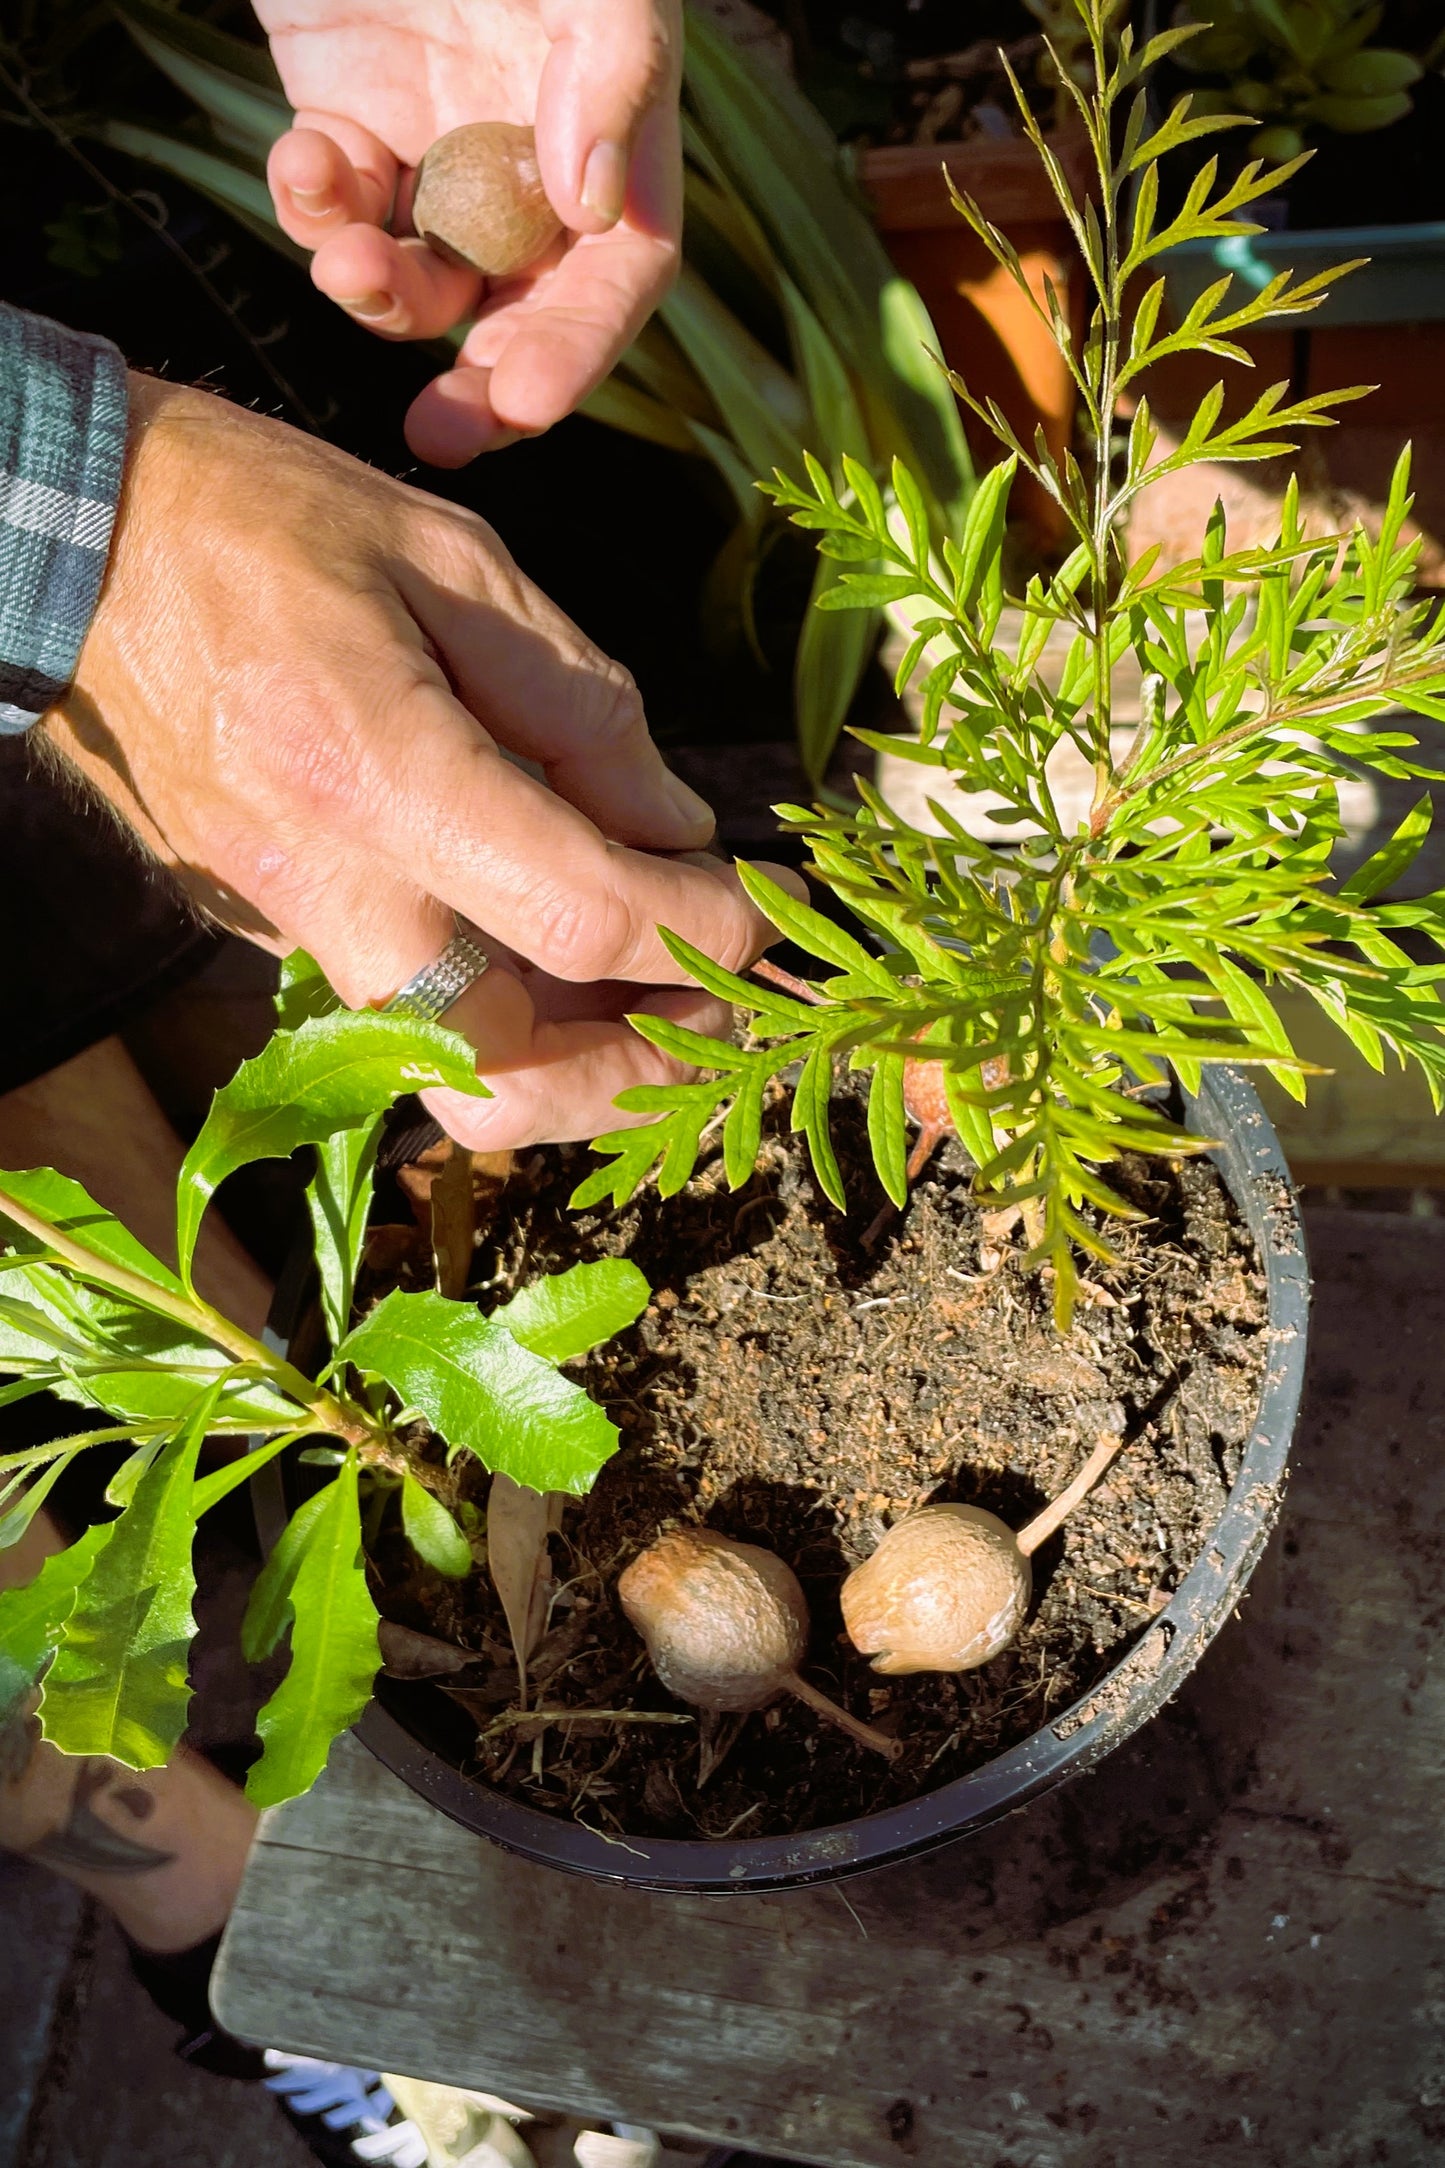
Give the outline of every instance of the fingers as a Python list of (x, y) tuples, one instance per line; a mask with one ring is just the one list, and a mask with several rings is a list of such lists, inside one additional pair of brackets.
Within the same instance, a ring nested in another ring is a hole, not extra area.
[(617, 223), (627, 202), (631, 148), (645, 118), (656, 105), (675, 103), (681, 60), (681, 28), (677, 8), (665, 0), (542, 0), (541, 21), (551, 43), (538, 90), (536, 125), (539, 165), (548, 196), (565, 224), (580, 234), (605, 232)]
[(358, 222), (379, 226), (387, 221), (397, 184), (397, 162), (381, 140), (356, 123), (339, 116), (303, 113), (296, 115), (296, 125), (274, 144), (268, 160), (267, 175), (279, 224), (288, 237), (310, 251), (345, 225)]
[(631, 156), (626, 216), (607, 233), (583, 235), (553, 268), (519, 286), (503, 286), (484, 303), (455, 369), (438, 377), (420, 393), (406, 417), (406, 440), (419, 459), (448, 468), (552, 426), (580, 404), (612, 368), (670, 287), (678, 269), (681, 222), (681, 161), (676, 101), (670, 97), (643, 121)]
[(483, 309), (464, 346), (458, 367), (427, 385), (412, 404), (405, 424), (409, 448), (430, 464), (455, 468), (522, 435), (538, 435), (576, 409), (613, 367), (672, 283), (678, 263), (674, 242), (620, 226), (607, 236), (582, 238), (544, 279)]
[(369, 329), (389, 338), (438, 338), (476, 308), (484, 283), (480, 275), (461, 265), (446, 262), (424, 242), (416, 238), (396, 239), (368, 223), (343, 224), (319, 244), (312, 262), (312, 279), (317, 288)]
[[(684, 1081), (692, 1072), (646, 1043), (613, 1013), (627, 999), (612, 987), (597, 989), (600, 1016), (540, 1016), (525, 978), (504, 955), (446, 1011), (442, 1021), (477, 1048), (477, 1068), (493, 1096), (488, 1100), (449, 1090), (425, 1094), (427, 1106), (457, 1140), (472, 1148), (491, 1149), (587, 1138), (629, 1121), (612, 1106), (617, 1093), (634, 1084)], [(442, 952), (455, 929), (452, 914), (401, 878), (373, 869), (362, 882), (349, 866), (337, 866), (320, 878), (313, 867), (286, 884), (273, 884), (266, 905), (291, 945), (309, 948), (348, 1007), (379, 1005)], [(626, 1005), (671, 1018), (708, 1035), (727, 1036), (732, 1014), (725, 1004), (694, 990), (647, 994)], [(550, 1008), (586, 1007), (586, 995), (556, 1001), (554, 990), (538, 980)]]
[[(471, 1149), (502, 1150), (533, 1143), (585, 1140), (609, 1130), (646, 1121), (649, 1115), (621, 1113), (613, 1103), (618, 1093), (634, 1085), (686, 1081), (693, 1073), (643, 1040), (621, 1021), (538, 1022), (531, 1044), (528, 1064), (512, 1072), (486, 1071), (493, 1096), (485, 1101), (445, 1089), (422, 1094), (425, 1106), (458, 1142)], [(725, 1005), (695, 991), (652, 994), (637, 1002), (636, 1009), (662, 1015), (707, 1035), (727, 1037), (732, 1015)]]
[(648, 731), (640, 695), (628, 672), (601, 653), (501, 552), (478, 553), (447, 577), (424, 577), (404, 559), (393, 570), (402, 596), (433, 643), (460, 698), (511, 751), (543, 765), (550, 786), (615, 841), (658, 850), (698, 849), (709, 841), (715, 826), (711, 808), (667, 768)]
[(501, 419), (492, 406), (490, 393), (491, 369), (462, 363), (432, 380), (413, 402), (405, 418), (404, 433), (408, 447), (420, 461), (439, 468), (454, 469), (464, 466), (483, 453), (503, 449), (519, 440), (521, 432)]
[(652, 984), (677, 983), (684, 977), (656, 933), (664, 925), (728, 968), (742, 969), (778, 936), (772, 926), (749, 902), (732, 872), (712, 858), (659, 858), (609, 843), (581, 813), (503, 759), (475, 730), (457, 729), (458, 712), (449, 692), (424, 686), (410, 707), (406, 787), (376, 793), (373, 834), (388, 862), (423, 890), (559, 978), (588, 981), (613, 978)]

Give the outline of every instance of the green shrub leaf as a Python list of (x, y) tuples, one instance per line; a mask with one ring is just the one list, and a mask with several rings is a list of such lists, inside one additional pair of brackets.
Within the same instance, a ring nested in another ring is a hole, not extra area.
[(419, 1410), (450, 1446), (470, 1449), (487, 1467), (534, 1489), (584, 1494), (618, 1442), (618, 1431), (585, 1392), (560, 1375), (550, 1362), (519, 1344), (503, 1325), (483, 1318), (473, 1307), (428, 1291), (388, 1294), (339, 1345), (338, 1358), (384, 1379), (406, 1407)]
[(383, 1124), (380, 1120), (340, 1131), (316, 1145), (316, 1167), (306, 1191), (307, 1210), (311, 1221), (324, 1322), (333, 1348), (348, 1329), (356, 1278), (363, 1252), (372, 1197), (372, 1180)]
[(463, 1578), (472, 1571), (474, 1561), (466, 1537), (446, 1507), (410, 1473), (403, 1473), (401, 1508), (404, 1532), (418, 1555), (438, 1572), (450, 1578)]
[(190, 1421), (143, 1475), (80, 1586), (44, 1686), (40, 1713), (45, 1735), (68, 1754), (105, 1755), (137, 1770), (163, 1765), (184, 1730), (190, 1694), (187, 1672), (195, 1582), (192, 1564), (194, 1473), (213, 1395), (206, 1396)]
[(25, 1586), (0, 1592), (0, 1727), (7, 1723), (40, 1680), (74, 1606), (79, 1589), (112, 1532), (114, 1524), (103, 1522), (91, 1526), (76, 1543), (46, 1559), (38, 1574)]
[(503, 1325), (520, 1345), (552, 1363), (563, 1363), (577, 1358), (629, 1327), (644, 1311), (652, 1293), (644, 1274), (630, 1260), (612, 1258), (578, 1265), (560, 1274), (539, 1278), (491, 1313), (491, 1322)]
[(216, 1094), (206, 1121), (183, 1164), (178, 1185), (178, 1253), (187, 1279), (202, 1215), (214, 1191), (228, 1174), (256, 1160), (288, 1156), (300, 1144), (319, 1144), (344, 1130), (366, 1127), (402, 1093), (444, 1086), (485, 1097), (486, 1089), (476, 1075), (474, 1051), (460, 1034), (405, 1018), (370, 1012), (344, 1012), (310, 1019), (293, 1031), (279, 1033)]
[(280, 1686), (256, 1720), (264, 1752), (249, 1774), (246, 1792), (255, 1805), (266, 1808), (307, 1790), (324, 1768), (334, 1739), (358, 1719), (370, 1699), (373, 1678), (380, 1662), (376, 1611), (368, 1590), (361, 1544), (356, 1456), (350, 1453), (304, 1525), (289, 1592), (293, 1618), (290, 1665)]
[(296, 1508), (267, 1557), (251, 1591), (241, 1629), (242, 1652), (247, 1662), (260, 1663), (272, 1653), (291, 1621), (292, 1590), (299, 1564), (317, 1519), (328, 1506), (330, 1488), (322, 1488)]

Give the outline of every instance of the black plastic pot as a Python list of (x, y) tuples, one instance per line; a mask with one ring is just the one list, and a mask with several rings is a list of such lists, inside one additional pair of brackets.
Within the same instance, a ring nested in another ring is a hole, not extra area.
[[(1020, 1745), (930, 1794), (849, 1823), (789, 1836), (713, 1841), (629, 1837), (623, 1842), (530, 1808), (460, 1773), (473, 1728), (440, 1689), (378, 1677), (375, 1699), (355, 1729), (369, 1749), (416, 1792), (458, 1823), (534, 1861), (595, 1878), (662, 1890), (757, 1892), (846, 1876), (948, 1844), (993, 1822), (1096, 1763), (1145, 1723), (1182, 1684), (1238, 1602), (1277, 1517), (1303, 1383), (1310, 1283), (1302, 1227), (1279, 1142), (1251, 1084), (1236, 1070), (1209, 1071), (1186, 1116), (1195, 1132), (1221, 1140), (1212, 1155), (1258, 1246), (1268, 1285), (1268, 1355), (1259, 1409), (1229, 1500), (1201, 1555), (1167, 1607), (1090, 1693)], [(279, 1290), (272, 1332), (304, 1362), (308, 1298), (300, 1275)], [(279, 1525), (281, 1480), (274, 1462), (256, 1478), (263, 1542)]]

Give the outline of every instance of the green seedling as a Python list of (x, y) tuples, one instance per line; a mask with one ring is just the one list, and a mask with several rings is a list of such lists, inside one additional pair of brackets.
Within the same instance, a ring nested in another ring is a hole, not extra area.
[[(1248, 208), (1299, 169), (1249, 162), (1227, 183), (1210, 157), (1172, 218), (1160, 215), (1159, 160), (1236, 122), (1192, 112), (1189, 96), (1151, 125), (1144, 86), (1149, 69), (1199, 33), (1180, 25), (1138, 47), (1109, 0), (1075, 0), (1093, 58), (1094, 88), (1074, 90), (1098, 176), (1092, 200), (1078, 202), (1020, 91), (1019, 112), (1074, 233), (1095, 297), (1081, 337), (1052, 289), (1036, 298), (1010, 242), (966, 195), (956, 209), (1048, 325), (1075, 381), (1090, 447), (1058, 459), (952, 377), (958, 396), (1004, 446), (959, 529), (936, 551), (934, 505), (901, 461), (886, 494), (856, 461), (839, 489), (818, 461), (766, 486), (841, 571), (822, 607), (894, 610), (913, 628), (897, 684), (924, 670), (921, 742), (856, 735), (930, 767), (1020, 828), (1017, 848), (995, 849), (967, 831), (940, 794), (932, 833), (911, 825), (865, 784), (856, 810), (779, 808), (811, 848), (813, 871), (874, 938), (870, 945), (744, 866), (744, 885), (777, 927), (827, 968), (821, 979), (753, 983), (667, 936), (679, 964), (749, 1016), (752, 1037), (730, 1045), (651, 1016), (632, 1019), (647, 1039), (707, 1073), (699, 1082), (634, 1088), (619, 1103), (656, 1119), (598, 1140), (611, 1161), (581, 1185), (576, 1203), (625, 1197), (654, 1170), (664, 1195), (682, 1187), (719, 1116), (726, 1174), (735, 1187), (753, 1172), (767, 1093), (797, 1063), (791, 1110), (826, 1196), (846, 1205), (828, 1121), (837, 1064), (869, 1071), (868, 1128), (879, 1178), (899, 1209), (909, 1194), (909, 1112), (936, 1139), (946, 1114), (974, 1161), (979, 1202), (1022, 1215), (1029, 1265), (1052, 1269), (1058, 1322), (1071, 1318), (1080, 1250), (1108, 1260), (1107, 1221), (1136, 1217), (1106, 1172), (1125, 1153), (1191, 1154), (1208, 1147), (1150, 1094), (1173, 1077), (1194, 1091), (1207, 1063), (1256, 1064), (1303, 1099), (1307, 1073), (1267, 992), (1274, 984), (1306, 991), (1376, 1069), (1390, 1056), (1419, 1063), (1438, 1107), (1445, 1084), (1445, 892), (1406, 903), (1381, 900), (1415, 858), (1432, 820), (1423, 795), (1387, 845), (1345, 881), (1331, 874), (1343, 783), (1362, 769), (1391, 778), (1426, 777), (1409, 730), (1372, 727), (1391, 708), (1445, 720), (1445, 619), (1413, 596), (1418, 544), (1407, 537), (1409, 451), (1401, 457), (1376, 533), (1307, 537), (1292, 483), (1272, 546), (1232, 549), (1217, 506), (1190, 561), (1164, 568), (1155, 549), (1131, 564), (1121, 539), (1131, 506), (1153, 479), (1196, 465), (1278, 458), (1367, 386), (1298, 398), (1277, 382), (1231, 417), (1218, 383), (1173, 444), (1161, 448), (1144, 385), (1154, 364), (1184, 352), (1250, 365), (1241, 335), (1316, 308), (1334, 275), (1280, 274), (1241, 300), (1223, 276), (1169, 325), (1160, 260), (1179, 243), (1254, 234)], [(1003, 535), (1009, 486), (1022, 469), (1056, 499), (1074, 543), (1059, 570), (1007, 595)], [(1051, 789), (1052, 756), (1071, 746), (1093, 773), (1087, 814), (1062, 816)], [(1141, 686), (1139, 721), (1115, 732), (1114, 670), (1132, 652)], [(1069, 635), (1062, 673), (1041, 673), (1043, 649), (1060, 627)]]
[[(307, 1789), (324, 1766), (334, 1737), (361, 1714), (381, 1659), (365, 1550), (390, 1511), (416, 1554), (437, 1572), (456, 1578), (473, 1572), (477, 1513), (457, 1492), (456, 1463), (470, 1455), (544, 1507), (529, 1547), (546, 1544), (545, 1494), (584, 1494), (619, 1440), (614, 1424), (561, 1367), (632, 1323), (649, 1299), (644, 1276), (626, 1260), (604, 1260), (526, 1285), (484, 1316), (474, 1301), (395, 1289), (352, 1322), (382, 1115), (400, 1094), (437, 1085), (480, 1094), (471, 1046), (440, 1026), (338, 1008), (315, 967), (299, 956), (286, 967), (279, 1031), (218, 1095), (180, 1174), (177, 1204), (179, 1272), (172, 1271), (71, 1180), (49, 1169), (0, 1174), (0, 1377), (0, 1406), (46, 1391), (96, 1414), (92, 1428), (0, 1458), (0, 1548), (17, 1542), (67, 1466), (97, 1446), (129, 1448), (106, 1493), (121, 1512), (48, 1562), (31, 1586), (0, 1595), (0, 1714), (28, 1705), (38, 1685), (42, 1733), (66, 1753), (108, 1756), (136, 1770), (163, 1764), (186, 1726), (196, 1523), (287, 1446), (301, 1444), (321, 1484), (293, 1513), (256, 1584), (242, 1631), (245, 1655), (256, 1662), (290, 1634), (290, 1667), (258, 1719), (264, 1749), (247, 1782), (251, 1798), (267, 1806)], [(195, 1292), (191, 1266), (202, 1216), (216, 1187), (237, 1168), (308, 1145), (316, 1158), (306, 1193), (330, 1355), (314, 1378), (232, 1323)], [(201, 1473), (202, 1442), (230, 1438), (237, 1456)], [(443, 1441), (445, 1460), (417, 1442)], [(533, 1575), (532, 1557), (508, 1564)]]

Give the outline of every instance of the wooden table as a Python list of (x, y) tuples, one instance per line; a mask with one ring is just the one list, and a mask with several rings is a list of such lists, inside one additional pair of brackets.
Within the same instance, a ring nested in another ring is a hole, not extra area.
[(223, 2023), (255, 2040), (845, 2168), (1104, 2168), (1133, 2159), (1168, 2168), (1244, 2162), (1290, 2168), (1424, 2168), (1445, 2158), (1445, 1683), (1437, 1653), (1445, 1625), (1445, 1222), (1324, 1210), (1309, 1219), (1317, 1292), (1310, 1391), (1283, 1522), (1245, 1605), (1174, 1705), (1094, 1773), (981, 1836), (922, 1862), (799, 1894), (695, 1899), (596, 1887), (509, 1858), (430, 1811), (349, 1739), (312, 1795), (267, 1815), (221, 1955), (214, 1998)]

